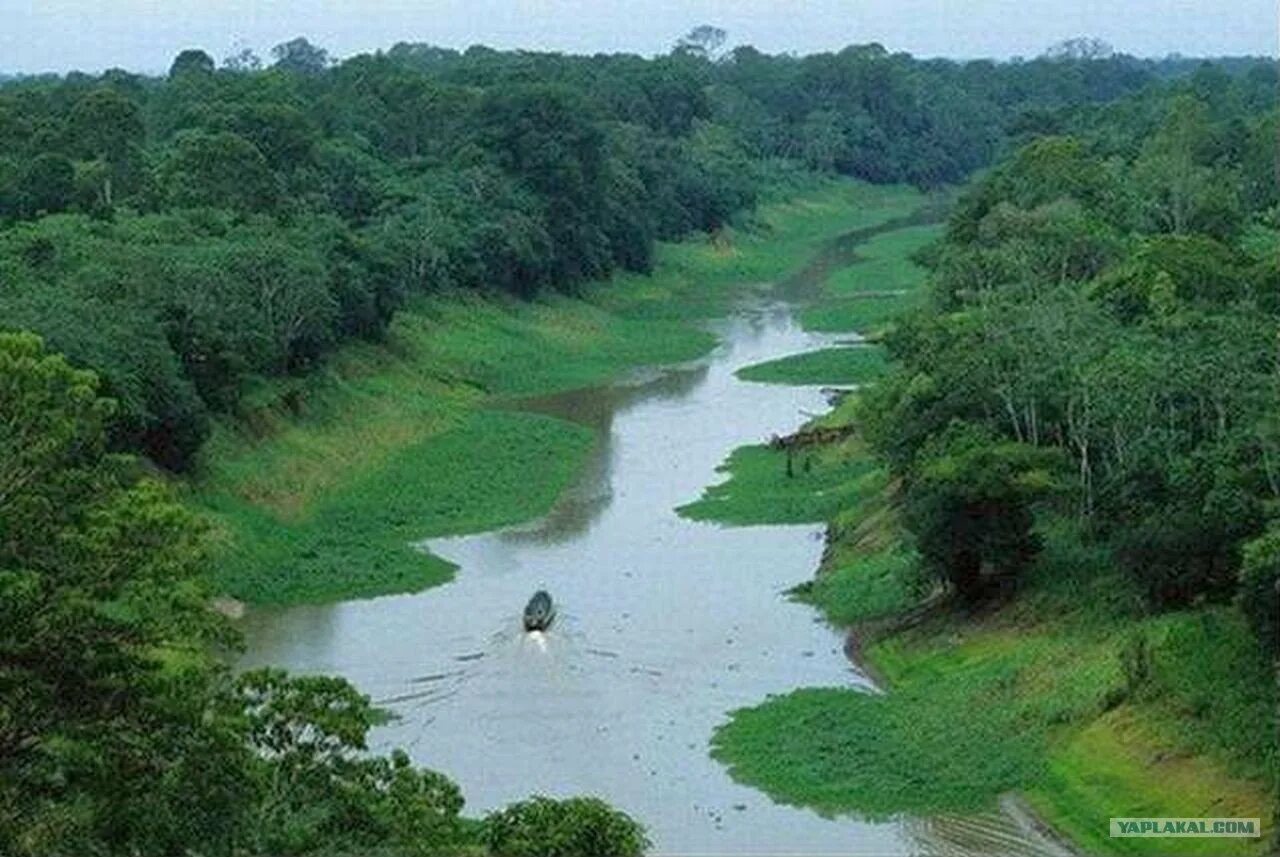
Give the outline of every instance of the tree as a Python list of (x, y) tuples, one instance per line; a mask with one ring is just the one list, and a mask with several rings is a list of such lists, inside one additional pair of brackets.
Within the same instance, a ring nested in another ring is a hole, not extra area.
[(73, 368), (29, 333), (0, 335), (0, 492), (0, 853), (22, 857), (56, 854), (292, 854), (323, 849), (361, 853), (388, 846), (412, 854), (441, 853), (462, 843), (461, 793), (445, 776), (414, 767), (402, 752), (384, 758), (366, 755), (367, 735), (378, 714), (369, 699), (341, 679), (318, 676), (292, 678), (277, 670), (252, 671), (232, 680), (220, 653), (234, 640), (224, 619), (206, 606), (204, 528), (160, 483), (143, 478), (132, 460), (106, 453), (113, 403), (99, 396), (94, 374)]
[(0, 527), (0, 561), (14, 562), (47, 541), (58, 519), (83, 498), (78, 495), (91, 483), (92, 468), (104, 453), (107, 420), (116, 408), (113, 402), (96, 396), (96, 378), (90, 372), (73, 370), (61, 357), (47, 354), (40, 339), (33, 334), (0, 333), (0, 403), (13, 418), (0, 422)]
[(312, 44), (302, 36), (279, 44), (270, 49), (275, 62), (273, 68), (302, 75), (318, 75), (330, 66), (331, 60), (326, 50)]
[(297, 108), (281, 103), (255, 102), (238, 107), (231, 119), (231, 130), (248, 140), (261, 152), (267, 163), (273, 170), (284, 171), (296, 170), (309, 164), (318, 138), (317, 131), (307, 116)]
[(676, 53), (712, 60), (718, 59), (719, 53), (727, 38), (727, 31), (711, 25), (703, 24), (694, 28), (678, 40), (675, 50)]
[(191, 131), (182, 133), (175, 141), (174, 146), (160, 167), (160, 183), (170, 204), (177, 206), (208, 206), (225, 208), (244, 213), (266, 210), (274, 206), (278, 195), (276, 181), (262, 152), (251, 142), (239, 135), (229, 132), (210, 133)]
[(414, 853), (439, 853), (460, 841), (462, 834), (458, 816), (464, 802), (457, 786), (441, 774), (413, 767), (403, 751), (395, 751), (390, 758), (365, 756), (367, 734), (374, 724), (377, 714), (368, 697), (358, 693), (346, 680), (324, 676), (290, 677), (281, 670), (263, 669), (245, 673), (236, 682), (230, 708), (245, 724), (248, 744), (256, 753), (252, 780), (261, 792), (252, 823), (255, 851), (266, 854), (294, 854), (322, 850), (398, 846)]
[(122, 186), (127, 190), (134, 182), (140, 157), (140, 149), (145, 137), (145, 127), (140, 109), (134, 101), (109, 88), (99, 88), (80, 99), (72, 109), (68, 117), (67, 134), (71, 150), (81, 158), (99, 159), (107, 165), (108, 171), (104, 178), (101, 194), (104, 205), (109, 209), (112, 205), (117, 191)]
[(1115, 50), (1110, 44), (1100, 39), (1091, 37), (1075, 37), (1058, 43), (1046, 49), (1043, 55), (1046, 59), (1058, 61), (1093, 61), (1109, 59), (1115, 55)]
[(991, 432), (971, 424), (955, 423), (927, 444), (909, 479), (906, 496), (906, 515), (926, 563), (963, 598), (974, 601), (985, 592), (984, 569), (1001, 576), (1015, 575), (1027, 566), (1041, 547), (1034, 529), (1033, 505), (1052, 491), (1057, 455), (1051, 451), (997, 439)]
[[(487, 96), (480, 110), (480, 139), (492, 153), (500, 166), (537, 194), (545, 207), (544, 226), (553, 241), (547, 267), (553, 282), (570, 283), (607, 273), (612, 263), (608, 251), (608, 239), (602, 228), (604, 202), (605, 154), (605, 135), (593, 120), (579, 95), (562, 86), (529, 85), (508, 87)], [(516, 281), (518, 290), (524, 291), (538, 284)]]
[(18, 183), (17, 192), (19, 208), (26, 216), (31, 217), (64, 211), (69, 207), (75, 196), (75, 170), (71, 162), (63, 156), (54, 154), (41, 154), (30, 162)]
[(113, 89), (101, 88), (91, 92), (75, 103), (68, 117), (68, 138), (73, 151), (84, 157), (101, 158), (114, 165), (122, 164), (131, 154), (134, 148), (142, 143), (145, 135), (145, 128), (140, 110), (137, 104)]
[(559, 800), (539, 796), (512, 805), (485, 818), (485, 841), (494, 857), (598, 857), (603, 854), (612, 857), (638, 857), (650, 846), (642, 827), (623, 813), (594, 798), (579, 797)]
[(262, 61), (252, 49), (245, 47), (236, 53), (225, 58), (223, 62), (223, 68), (234, 73), (246, 74), (259, 71), (262, 67)]
[(1242, 217), (1236, 184), (1214, 169), (1210, 163), (1213, 141), (1207, 106), (1193, 96), (1180, 96), (1170, 103), (1164, 122), (1144, 147), (1143, 156), (1134, 163), (1134, 175), (1141, 197), (1144, 212), (1154, 230), (1182, 234), (1192, 231), (1205, 231), (1217, 237), (1232, 237), (1239, 228)]
[(225, 853), (239, 823), (245, 795), (236, 787), (241, 757), (230, 749), (242, 744), (208, 705), (220, 667), (209, 646), (225, 639), (220, 619), (205, 608), (203, 592), (195, 582), (203, 530), (160, 484), (139, 479), (137, 469), (104, 451), (112, 404), (98, 396), (94, 375), (74, 369), (29, 334), (0, 334), (0, 411), (6, 414), (0, 437), (0, 852), (19, 855), (62, 853), (176, 853), (195, 843), (193, 827), (211, 853)]
[(113, 304), (60, 289), (47, 287), (0, 298), (0, 310), (5, 324), (38, 332), (50, 344), (82, 365), (96, 368), (101, 388), (116, 402), (116, 417), (111, 424), (111, 441), (116, 446), (147, 454), (155, 463), (175, 471), (186, 470), (209, 431), (208, 415), (189, 381), (181, 375), (180, 364), (162, 330), (141, 307), (129, 303)]
[(168, 76), (171, 80), (179, 78), (185, 75), (204, 76), (211, 76), (215, 70), (215, 63), (211, 56), (203, 50), (197, 49), (185, 49), (177, 55), (171, 65)]
[(1274, 657), (1280, 657), (1280, 530), (1272, 528), (1263, 535), (1245, 545), (1240, 580), (1239, 604), (1268, 652)]

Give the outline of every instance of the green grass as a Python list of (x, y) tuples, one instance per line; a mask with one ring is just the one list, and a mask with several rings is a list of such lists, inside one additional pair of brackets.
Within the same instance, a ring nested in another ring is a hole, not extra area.
[(1269, 836), (1270, 817), (1265, 804), (1260, 804), (1256, 788), (1231, 776), (1207, 758), (1188, 754), (1165, 741), (1146, 724), (1152, 713), (1139, 707), (1123, 706), (1097, 719), (1053, 748), (1043, 780), (1028, 796), (1034, 808), (1091, 853), (1154, 855), (1204, 855), (1208, 857), (1262, 854), (1265, 848), (1257, 841), (1221, 839), (1111, 839), (1108, 834), (1109, 817), (1261, 817), (1264, 836)]
[(825, 284), (825, 290), (831, 295), (837, 297), (867, 292), (913, 291), (924, 285), (927, 272), (913, 261), (913, 255), (939, 238), (944, 230), (940, 223), (899, 228), (873, 236), (857, 248), (860, 261), (833, 274)]
[[(905, 542), (897, 517), (895, 487), (854, 436), (813, 451), (816, 461), (839, 462), (830, 479), (788, 480), (759, 447), (741, 450), (729, 460), (730, 479), (681, 512), (737, 523), (780, 523), (823, 512), (829, 521), (828, 548), (818, 577), (794, 593), (837, 624), (859, 627), (865, 661), (889, 689), (883, 694), (825, 688), (803, 689), (735, 712), (713, 737), (712, 753), (738, 779), (785, 803), (808, 806), (822, 813), (888, 817), (905, 812), (925, 815), (993, 810), (1002, 793), (1023, 793), (1041, 817), (1093, 854), (1261, 855), (1265, 840), (1110, 840), (1106, 826), (1110, 816), (1259, 817), (1269, 826), (1278, 761), (1272, 736), (1276, 692), (1249, 630), (1233, 608), (1215, 607), (1154, 616), (1146, 614), (1134, 582), (1115, 568), (1105, 550), (1088, 543), (1071, 520), (1049, 517), (1040, 524), (1047, 547), (1027, 575), (1022, 593), (1007, 604), (974, 615), (954, 607), (938, 609), (907, 630), (874, 632), (875, 625), (920, 605), (923, 588), (918, 556)], [(1135, 682), (1124, 670), (1122, 659), (1137, 634), (1151, 651), (1149, 675)], [(853, 418), (857, 405), (850, 397), (816, 425), (840, 425)], [(848, 480), (833, 487), (837, 472)], [(814, 496), (796, 496), (806, 486)]]
[(779, 802), (810, 807), (826, 814), (848, 813), (882, 819), (901, 813), (929, 814), (991, 810), (998, 796), (1036, 776), (1044, 754), (1040, 736), (1020, 730), (1014, 713), (996, 706), (976, 713), (964, 707), (972, 698), (965, 685), (952, 680), (926, 688), (895, 689), (891, 694), (874, 694), (848, 689), (806, 688), (733, 713), (731, 720), (714, 734), (712, 756), (726, 764), (735, 780), (764, 789)]
[(801, 311), (799, 318), (805, 329), (826, 332), (854, 332), (872, 334), (882, 329), (897, 317), (921, 303), (927, 271), (913, 261), (914, 254), (938, 238), (943, 230), (939, 224), (897, 228), (872, 237), (857, 247), (858, 257), (854, 263), (835, 272), (823, 284), (821, 298)]
[(810, 451), (797, 450), (793, 456), (790, 477), (787, 471), (787, 453), (767, 446), (747, 446), (735, 450), (719, 471), (729, 474), (725, 482), (706, 488), (701, 499), (677, 509), (680, 515), (694, 520), (713, 521), (736, 525), (813, 523), (827, 520), (839, 509), (853, 502), (862, 489), (861, 478), (873, 467), (864, 455), (851, 454), (843, 448), (823, 448)]
[(284, 390), (234, 425), (223, 425), (209, 448), (192, 497), (215, 518), (221, 536), (214, 583), (229, 595), (257, 603), (316, 602), (418, 589), (449, 580), (449, 565), (410, 546), (428, 536), (489, 529), (544, 514), (573, 476), (592, 438), (584, 429), (550, 419), (479, 408), (508, 397), (588, 385), (646, 363), (674, 363), (704, 354), (715, 340), (702, 329), (672, 321), (626, 319), (585, 301), (556, 298), (526, 304), (507, 299), (449, 296), (420, 300), (397, 318), (386, 345), (348, 348), (323, 374), (305, 380), (298, 414), (283, 413)]
[(797, 197), (775, 201), (761, 207), (745, 223), (714, 238), (701, 236), (685, 242), (658, 245), (654, 275), (621, 274), (608, 283), (587, 290), (591, 300), (609, 310), (631, 318), (686, 319), (689, 315), (707, 317), (725, 314), (742, 293), (743, 287), (764, 289), (802, 268), (826, 243), (846, 233), (870, 228), (914, 214), (928, 199), (914, 188), (903, 185), (880, 186), (848, 181), (833, 181), (818, 184)]
[(864, 384), (882, 375), (886, 368), (885, 353), (881, 347), (869, 345), (834, 347), (790, 356), (746, 367), (736, 373), (739, 378), (754, 382), (799, 385), (835, 385)]
[(862, 296), (828, 299), (804, 308), (799, 315), (802, 327), (808, 330), (833, 333), (854, 332), (865, 335), (873, 335), (920, 303), (919, 295), (906, 295)]
[(209, 507), (237, 537), (223, 553), (216, 580), (222, 591), (260, 603), (324, 602), (356, 593), (365, 597), (420, 588), (449, 580), (451, 565), (410, 545), (426, 537), (477, 531), (512, 524), (549, 510), (561, 490), (569, 483), (594, 440), (588, 429), (532, 414), (477, 412), (449, 431), (398, 451), (380, 468), (329, 493), (302, 521), (282, 522), (250, 504), (223, 495), (209, 500)]
[(908, 609), (919, 601), (919, 588), (916, 584), (915, 566), (919, 558), (911, 551), (900, 546), (889, 550), (869, 553), (829, 568), (807, 585), (798, 589), (797, 595), (801, 600), (819, 607), (831, 622), (846, 626), (869, 620), (892, 616)]
[(800, 196), (763, 205), (748, 222), (718, 237), (658, 246), (652, 276), (626, 274), (582, 287), (577, 297), (553, 296), (529, 303), (496, 296), (442, 295), (419, 299), (398, 315), (384, 344), (353, 343), (308, 377), (264, 383), (252, 393), (235, 419), (222, 421), (202, 455), (198, 477), (184, 487), (192, 505), (213, 519), (216, 534), (214, 583), (227, 594), (256, 603), (316, 602), (409, 591), (449, 580), (449, 564), (413, 548), (413, 543), (434, 535), (484, 530), (540, 516), (573, 477), (591, 440), (582, 429), (552, 420), (493, 409), (519, 396), (605, 383), (639, 366), (687, 361), (711, 349), (714, 339), (694, 321), (726, 312), (747, 289), (762, 288), (799, 268), (828, 241), (842, 233), (907, 216), (925, 200), (914, 189), (829, 181), (806, 184)]
[[(1110, 840), (1106, 821), (1113, 816), (1233, 816), (1269, 819), (1276, 760), (1266, 724), (1274, 719), (1275, 693), (1243, 621), (1227, 607), (1148, 617), (1132, 612), (1132, 584), (1113, 571), (1092, 564), (1098, 553), (1079, 549), (1079, 534), (1061, 521), (1044, 528), (1049, 545), (1027, 584), (1030, 591), (1005, 608), (977, 616), (943, 611), (923, 624), (880, 640), (864, 650), (867, 660), (890, 687), (887, 695), (868, 696), (845, 690), (805, 690), (736, 713), (716, 734), (712, 749), (737, 778), (781, 800), (829, 812), (887, 815), (899, 811), (928, 814), (992, 808), (1001, 792), (1024, 792), (1042, 817), (1094, 853), (1260, 855), (1266, 846), (1255, 840)], [(893, 547), (825, 570), (803, 596), (838, 621), (876, 617), (910, 591), (912, 555)], [(1120, 657), (1136, 633), (1147, 638), (1152, 654), (1151, 676), (1135, 685), (1127, 678)]]

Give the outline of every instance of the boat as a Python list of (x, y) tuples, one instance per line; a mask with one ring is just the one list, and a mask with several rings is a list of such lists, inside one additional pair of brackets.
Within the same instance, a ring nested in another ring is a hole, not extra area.
[(538, 590), (531, 598), (524, 609), (523, 618), (523, 624), (526, 631), (544, 631), (551, 625), (555, 617), (555, 608), (550, 595), (544, 590)]

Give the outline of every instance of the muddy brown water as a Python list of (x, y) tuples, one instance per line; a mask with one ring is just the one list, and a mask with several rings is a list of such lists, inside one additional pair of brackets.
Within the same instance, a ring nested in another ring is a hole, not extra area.
[[(242, 666), (270, 665), (343, 675), (399, 716), (372, 736), (374, 750), (404, 747), (420, 764), (444, 771), (461, 785), (473, 815), (533, 794), (595, 794), (644, 820), (658, 853), (701, 854), (1049, 855), (1062, 853), (1013, 805), (977, 817), (867, 820), (776, 804), (763, 793), (735, 782), (707, 753), (713, 730), (733, 710), (803, 686), (871, 687), (870, 681), (845, 658), (841, 634), (783, 593), (812, 575), (822, 551), (821, 526), (726, 527), (681, 519), (673, 510), (722, 478), (715, 470), (733, 448), (788, 431), (826, 407), (821, 389), (742, 383), (732, 373), (742, 366), (829, 344), (834, 340), (800, 330), (786, 306), (755, 304), (714, 325), (722, 343), (706, 360), (603, 387), (529, 400), (522, 406), (590, 426), (600, 439), (580, 477), (547, 517), (526, 525), (472, 536), (430, 540), (429, 549), (460, 565), (454, 582), (416, 594), (278, 610), (250, 610), (242, 623), (248, 643)], [(539, 587), (554, 594), (560, 614), (547, 634), (524, 634), (520, 610)]]

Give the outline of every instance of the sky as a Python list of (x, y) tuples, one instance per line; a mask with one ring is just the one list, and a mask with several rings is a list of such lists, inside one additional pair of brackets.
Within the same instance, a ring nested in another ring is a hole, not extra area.
[(162, 72), (180, 49), (199, 46), (218, 60), (247, 46), (266, 58), (272, 45), (301, 34), (339, 58), (390, 46), (398, 41), (417, 41), (461, 49), (473, 44), (581, 53), (626, 52), (650, 55), (667, 51), (679, 36), (698, 24), (712, 24), (729, 31), (729, 44), (751, 44), (764, 51), (806, 53), (837, 49), (851, 43), (879, 42), (891, 50), (954, 58), (1036, 56), (1051, 44), (1075, 36), (1097, 37), (1125, 52), (1141, 56), (1163, 56), (1172, 52), (1193, 56), (1277, 53), (1277, 0), (897, 0), (344, 0), (0, 0), (0, 72), (99, 71), (113, 66), (140, 72)]

